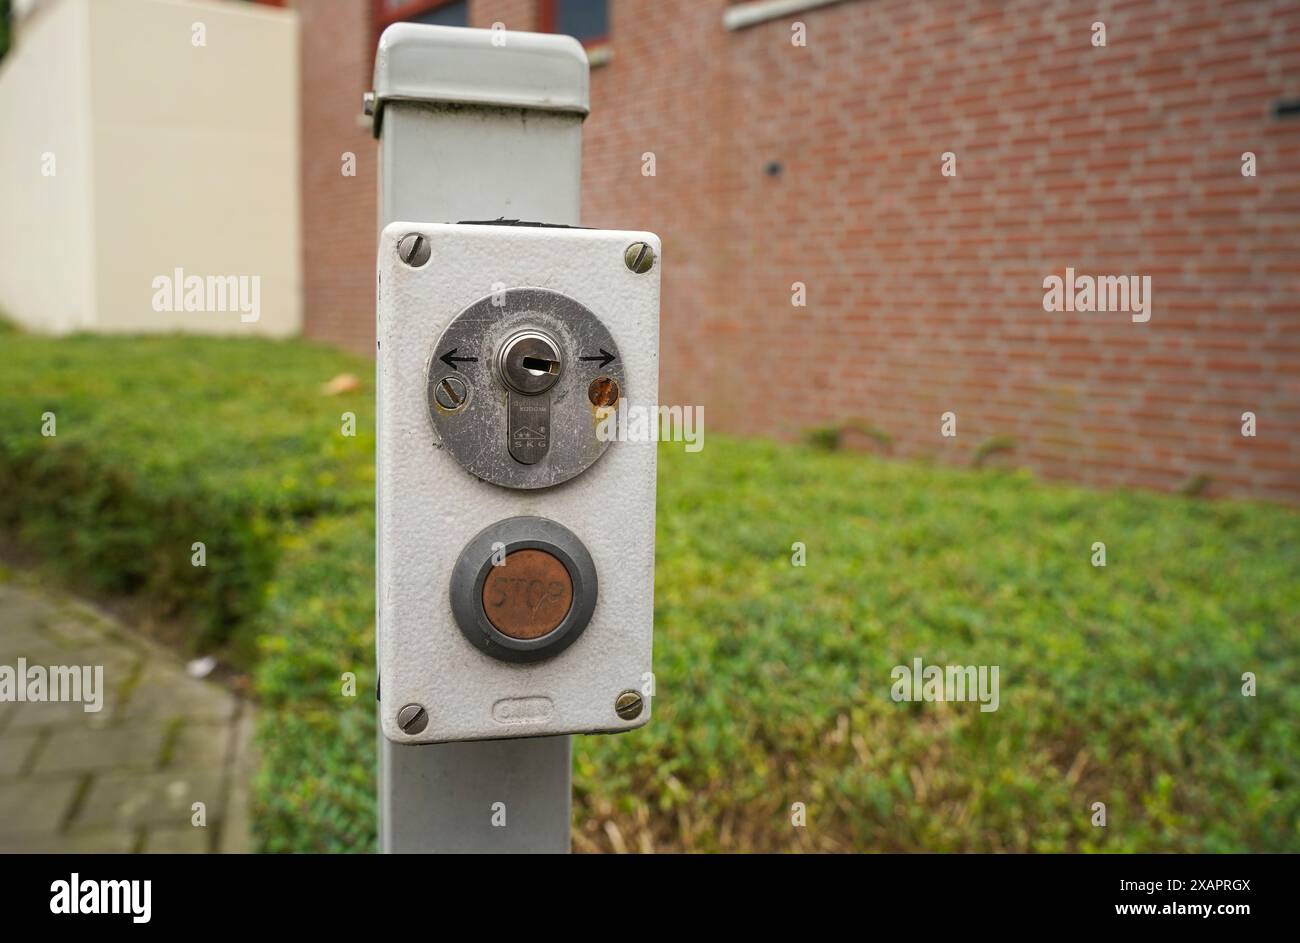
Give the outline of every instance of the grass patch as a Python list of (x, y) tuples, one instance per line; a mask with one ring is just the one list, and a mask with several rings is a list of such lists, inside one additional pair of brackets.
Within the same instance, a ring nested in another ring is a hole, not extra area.
[[(1300, 513), (1272, 505), (1043, 485), (1022, 474), (889, 463), (869, 456), (711, 436), (704, 452), (661, 451), (655, 651), (656, 720), (637, 733), (575, 739), (575, 844), (578, 849), (1300, 851), (1300, 624)], [(340, 371), (369, 377), (369, 364), (303, 343), (174, 339), (36, 339), (17, 334), (4, 340), (9, 387), (0, 393), (0, 513), (5, 524), (76, 574), (198, 614), (206, 638), (244, 638), (261, 703), (254, 819), (263, 850), (372, 850), (374, 839), (372, 408), (369, 391), (322, 397), (319, 386)], [(999, 665), (1000, 710), (982, 714), (976, 704), (893, 703), (890, 670), (919, 656), (927, 664)], [(208, 536), (208, 568), (190, 567), (190, 542)], [(339, 435), (341, 411), (357, 412), (357, 438)], [(39, 436), (43, 411), (57, 413), (58, 437)], [(1107, 567), (1090, 565), (1093, 542), (1107, 543)], [(1245, 671), (1257, 674), (1258, 697), (1239, 693)], [(791, 827), (792, 804), (807, 805), (807, 828)], [(1108, 827), (1093, 828), (1091, 805), (1106, 803)], [(807, 566), (792, 566), (793, 543), (804, 544)]]
[[(1206, 503), (1159, 495), (1044, 486), (1021, 474), (926, 467), (716, 437), (699, 457), (666, 451), (661, 466), (657, 567), (655, 722), (633, 737), (580, 739), (576, 751), (585, 833), (601, 846), (608, 818), (628, 843), (698, 849), (1059, 850), (1297, 850), (1297, 776), (1300, 661), (1300, 521), (1295, 512), (1260, 504)], [(929, 664), (1000, 665), (1001, 707), (983, 714), (973, 704), (897, 704), (890, 697), (890, 670), (917, 657)], [(1253, 699), (1239, 693), (1245, 670), (1270, 679)], [(1109, 827), (1090, 826), (1090, 805), (1107, 803)], [(808, 806), (808, 829), (789, 826), (794, 802)], [(1093, 568), (1090, 547), (1106, 541), (1109, 566)], [(790, 565), (795, 541), (806, 546), (807, 566)]]
[[(369, 366), (347, 355), (304, 343), (167, 337), (146, 339), (79, 336), (60, 340), (13, 333), (4, 339), (5, 387), (0, 396), (0, 524), (58, 566), (66, 576), (98, 592), (145, 596), (169, 615), (188, 617), (198, 626), (193, 646), (207, 649), (233, 642), (248, 654), (252, 640), (235, 635), (262, 607), (262, 591), (275, 570), (280, 532), (293, 521), (365, 508), (373, 502), (373, 407), (369, 389), (339, 396), (322, 396), (321, 385), (345, 370), (369, 377)], [(342, 436), (340, 414), (351, 409), (360, 417), (355, 438)], [(206, 567), (192, 565), (196, 541), (205, 545)]]
[(278, 579), (270, 588), (266, 609), (256, 619), (261, 654), (255, 684), (261, 700), (257, 744), (263, 762), (254, 783), (254, 818), (262, 851), (375, 851), (376, 763), (374, 636), (374, 514), (363, 512), (322, 520), (288, 537)]

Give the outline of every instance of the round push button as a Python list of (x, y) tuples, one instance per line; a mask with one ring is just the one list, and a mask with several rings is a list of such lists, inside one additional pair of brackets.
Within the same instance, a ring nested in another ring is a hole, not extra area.
[(573, 582), (564, 564), (552, 554), (540, 549), (523, 549), (507, 554), (501, 566), (493, 566), (484, 580), (482, 595), (484, 612), (494, 628), (513, 639), (535, 639), (548, 634), (560, 625), (571, 608), (573, 595)]
[(449, 589), (451, 611), (464, 638), (485, 654), (504, 661), (533, 662), (556, 657), (581, 636), (592, 619), (598, 600), (598, 581), (594, 561), (579, 537), (557, 522), (538, 517), (524, 516), (501, 520), (483, 529), (464, 546), (452, 570)]

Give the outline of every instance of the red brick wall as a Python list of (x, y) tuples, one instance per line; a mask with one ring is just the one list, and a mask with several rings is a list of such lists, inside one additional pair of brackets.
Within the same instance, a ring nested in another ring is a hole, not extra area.
[[(1300, 96), (1300, 4), (1290, 1), (853, 0), (731, 32), (721, 24), (725, 0), (612, 0), (611, 62), (592, 72), (592, 107), (584, 142), (584, 222), (592, 226), (655, 229), (665, 241), (662, 372), (664, 402), (704, 404), (708, 429), (796, 437), (811, 428), (855, 419), (892, 437), (891, 454), (969, 463), (982, 445), (1009, 436), (1016, 450), (997, 459), (1094, 484), (1176, 488), (1205, 475), (1211, 492), (1300, 499), (1300, 121), (1271, 116), (1276, 99)], [(329, 299), (308, 287), (308, 333), (352, 344), (359, 330), (370, 331), (370, 269), (318, 245), (331, 238), (312, 231), (312, 212), (350, 213), (351, 252), (373, 237), (373, 201), (361, 212), (355, 191), (374, 180), (328, 181), (305, 173), (307, 281), (329, 276)], [(341, 138), (340, 123), (311, 114), (327, 91), (349, 117), (368, 79), (370, 55), (354, 78), (353, 38), (314, 42), (304, 16), (304, 162), (336, 160), (340, 144), (313, 145), (317, 126)], [(1045, 313), (1042, 280), (1069, 265), (1082, 274), (1152, 276), (1152, 319), (1140, 325), (1123, 313)], [(535, 2), (475, 0), (472, 22), (532, 28)], [(1258, 177), (1242, 177), (1240, 157), (1247, 149), (1257, 154)], [(958, 415), (957, 438), (940, 437), (940, 414)], [(1259, 436), (1240, 436), (1241, 413), (1257, 413)], [(791, 46), (790, 21), (806, 23), (808, 47)], [(940, 154), (956, 153), (958, 177), (940, 176)], [(1107, 47), (1091, 46), (1091, 23), (1106, 23)], [(807, 308), (789, 302), (795, 280), (807, 284)], [(656, 154), (657, 176), (640, 173), (646, 151)]]
[(491, 28), (494, 23), (502, 22), (508, 30), (533, 31), (541, 28), (540, 17), (541, 0), (470, 0), (470, 25), (479, 28)]
[[(362, 117), (362, 96), (371, 86), (374, 46), (369, 0), (291, 0), (300, 17), (301, 59), (302, 159), (305, 335), (361, 352), (374, 353), (374, 256), (377, 237), (377, 144)], [(343, 176), (343, 154), (355, 154), (356, 176)]]

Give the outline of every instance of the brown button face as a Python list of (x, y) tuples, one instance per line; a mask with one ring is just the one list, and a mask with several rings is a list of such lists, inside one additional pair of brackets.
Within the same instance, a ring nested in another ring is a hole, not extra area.
[(483, 585), (482, 604), (488, 619), (498, 631), (514, 639), (535, 639), (550, 633), (564, 620), (572, 604), (573, 586), (571, 578), (562, 561), (546, 551), (531, 548), (516, 551), (507, 555), (502, 565), (491, 567)]

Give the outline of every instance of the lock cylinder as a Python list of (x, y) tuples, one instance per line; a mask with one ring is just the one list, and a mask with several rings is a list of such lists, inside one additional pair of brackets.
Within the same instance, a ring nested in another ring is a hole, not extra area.
[(525, 330), (512, 335), (500, 346), (497, 358), (498, 373), (502, 382), (508, 389), (507, 447), (512, 458), (521, 464), (530, 465), (540, 462), (550, 450), (552, 419), (551, 400), (548, 393), (560, 379), (562, 364), (559, 346), (547, 333), (536, 330)]
[(552, 338), (543, 332), (534, 330), (526, 330), (513, 335), (501, 345), (497, 359), (498, 371), (503, 383), (514, 392), (525, 395), (539, 395), (551, 389), (559, 379), (562, 367), (561, 357), (558, 345)]

